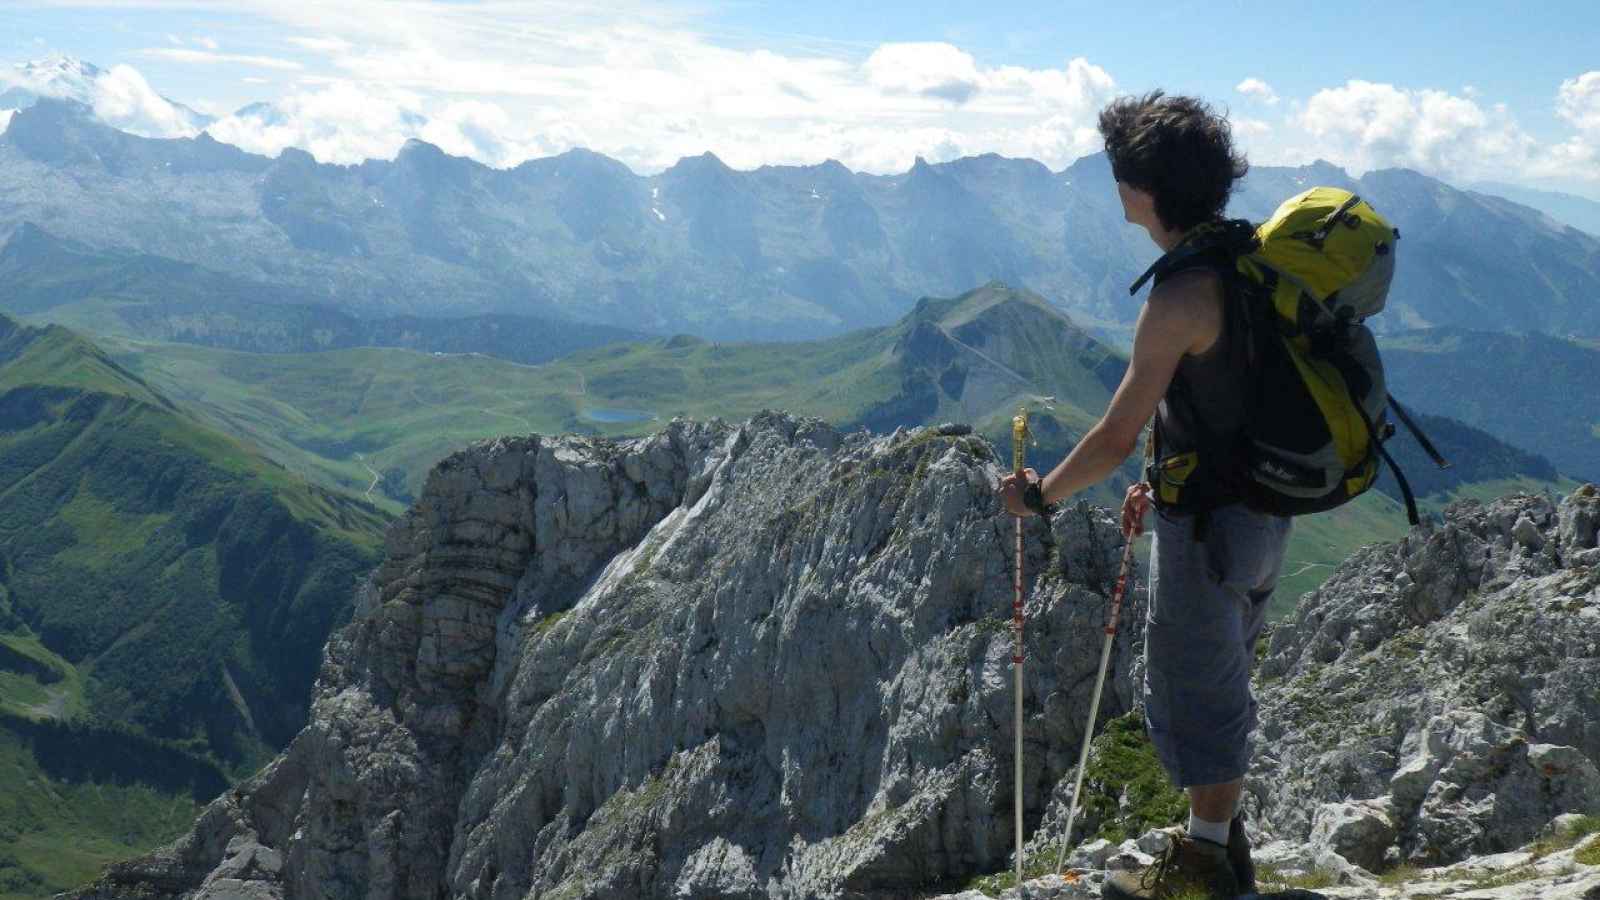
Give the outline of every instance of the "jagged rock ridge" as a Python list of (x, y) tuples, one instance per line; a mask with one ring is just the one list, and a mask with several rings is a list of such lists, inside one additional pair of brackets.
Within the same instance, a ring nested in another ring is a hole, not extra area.
[[(655, 436), (618, 444), (590, 438), (524, 438), (479, 445), (438, 465), (417, 507), (390, 532), (387, 558), (362, 596), (355, 621), (330, 640), (309, 726), (275, 763), (207, 809), (191, 835), (153, 856), (118, 868), (89, 892), (94, 896), (319, 897), (810, 897), (907, 893), (1005, 867), (1011, 842), (1009, 518), (994, 500), (994, 451), (959, 427), (847, 436), (817, 421), (764, 413), (742, 426), (676, 421)], [(1035, 582), (1029, 609), (1027, 808), (1030, 828), (1074, 759), (1120, 539), (1107, 515), (1082, 507), (1030, 525), (1026, 550)], [(1123, 639), (1114, 670), (1124, 676), (1134, 649)], [(1128, 707), (1124, 690), (1107, 697), (1108, 715)]]
[(1522, 847), (1561, 812), (1600, 812), (1600, 549), (1595, 548), (1600, 505), (1590, 486), (1557, 504), (1543, 495), (1517, 495), (1486, 504), (1463, 500), (1446, 509), (1441, 525), (1362, 551), (1279, 626), (1261, 668), (1262, 748), (1249, 787), (1272, 834), (1288, 839), (1323, 838), (1356, 864), (1375, 870), (1400, 862), (1429, 865)]

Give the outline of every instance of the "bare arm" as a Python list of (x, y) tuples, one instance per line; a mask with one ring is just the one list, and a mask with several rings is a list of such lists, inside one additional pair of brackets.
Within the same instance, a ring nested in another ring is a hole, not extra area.
[[(1212, 275), (1197, 272), (1181, 274), (1157, 287), (1144, 307), (1136, 327), (1131, 363), (1100, 422), (1090, 429), (1068, 456), (1042, 480), (1041, 489), (1047, 503), (1071, 496), (1106, 477), (1136, 450), (1140, 432), (1154, 413), (1184, 353), (1201, 352), (1215, 341), (1220, 330), (1220, 287)], [(1002, 483), (1002, 498), (1013, 512), (1024, 509), (1014, 474)], [(1006, 488), (1010, 485), (1016, 495), (1014, 506)]]

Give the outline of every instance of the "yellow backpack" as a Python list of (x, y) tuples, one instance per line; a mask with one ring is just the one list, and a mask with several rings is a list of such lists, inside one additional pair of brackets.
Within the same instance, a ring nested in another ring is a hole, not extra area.
[(1372, 206), (1347, 190), (1318, 186), (1287, 200), (1259, 227), (1240, 220), (1202, 224), (1189, 232), (1129, 289), (1133, 294), (1146, 282), (1208, 261), (1225, 279), (1232, 321), (1241, 323), (1248, 337), (1242, 342), (1250, 383), (1243, 434), (1214, 437), (1228, 442), (1229, 472), (1200, 473), (1193, 453), (1157, 461), (1151, 474), (1158, 502), (1183, 509), (1186, 495), (1216, 497), (1214, 483), (1201, 488), (1194, 480), (1208, 474), (1255, 508), (1282, 515), (1298, 515), (1332, 509), (1369, 490), (1377, 479), (1379, 458), (1391, 467), (1413, 525), (1419, 520), (1410, 486), (1382, 444), (1394, 432), (1386, 417), (1391, 409), (1438, 466), (1449, 466), (1386, 389), (1381, 358), (1365, 319), (1383, 310), (1394, 270), (1398, 233)]

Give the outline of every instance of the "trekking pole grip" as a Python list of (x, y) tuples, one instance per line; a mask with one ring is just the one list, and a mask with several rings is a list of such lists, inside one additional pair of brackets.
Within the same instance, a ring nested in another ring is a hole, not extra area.
[[(1025, 446), (1027, 434), (1026, 411), (1024, 407), (1013, 419), (1012, 435), (1013, 439), (1013, 461), (1015, 473), (1020, 477), (1025, 473)], [(1018, 487), (1027, 487), (1024, 483)]]

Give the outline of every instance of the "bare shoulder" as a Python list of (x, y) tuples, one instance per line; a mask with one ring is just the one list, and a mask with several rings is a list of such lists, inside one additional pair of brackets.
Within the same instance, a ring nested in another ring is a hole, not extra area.
[(1214, 344), (1220, 334), (1222, 319), (1223, 287), (1221, 280), (1215, 273), (1206, 269), (1196, 268), (1177, 273), (1153, 288), (1148, 300), (1145, 317), (1151, 326), (1163, 331), (1183, 334), (1186, 351), (1192, 355), (1202, 354)]

